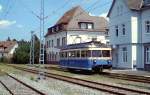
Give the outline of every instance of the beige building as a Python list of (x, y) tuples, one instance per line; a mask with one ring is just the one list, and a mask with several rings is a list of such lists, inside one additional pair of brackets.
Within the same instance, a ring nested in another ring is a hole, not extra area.
[(4, 57), (9, 58), (11, 58), (12, 57), (14, 53), (16, 48), (18, 47), (18, 43), (15, 41), (0, 41), (0, 58)]
[(106, 19), (102, 17), (92, 16), (91, 16), (79, 6), (77, 6), (66, 12), (58, 21), (55, 25), (49, 28), (48, 27), (48, 31), (45, 37), (46, 44), (46, 48), (47, 58), (48, 63), (54, 63), (59, 61), (59, 52), (61, 48), (62, 47), (66, 45), (80, 43), (89, 42), (93, 40), (95, 41), (99, 41), (103, 43), (107, 43), (106, 36), (105, 38), (107, 26), (108, 23)]

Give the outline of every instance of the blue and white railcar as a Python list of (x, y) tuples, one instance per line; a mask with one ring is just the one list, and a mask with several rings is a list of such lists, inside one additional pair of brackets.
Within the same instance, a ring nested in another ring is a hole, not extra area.
[(104, 44), (97, 42), (95, 42), (91, 41), (93, 42), (84, 43), (69, 45), (61, 49), (60, 54), (60, 59), (59, 63), (61, 67), (70, 69), (81, 70), (87, 70), (102, 71), (104, 69), (108, 69), (112, 67), (111, 59), (112, 61), (111, 54), (111, 48), (107, 46)]

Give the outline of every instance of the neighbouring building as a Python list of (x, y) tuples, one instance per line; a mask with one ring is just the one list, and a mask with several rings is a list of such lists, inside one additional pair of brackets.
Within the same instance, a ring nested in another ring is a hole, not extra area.
[(0, 58), (5, 57), (9, 59), (12, 58), (13, 54), (14, 54), (15, 50), (18, 46), (18, 43), (15, 41), (0, 41)]
[(105, 37), (105, 35), (107, 28), (108, 23), (106, 19), (102, 17), (95, 16), (91, 16), (86, 12), (79, 6), (77, 6), (66, 12), (58, 21), (55, 25), (49, 28), (48, 27), (48, 31), (45, 37), (46, 47), (47, 59), (48, 63), (53, 63), (58, 62), (59, 58), (59, 52), (61, 48), (62, 47), (66, 45), (80, 43), (88, 42), (93, 41), (99, 41), (103, 43), (107, 43), (107, 41)]
[(109, 27), (110, 43), (113, 49), (113, 54), (112, 52), (113, 60), (113, 67), (122, 68), (127, 68), (132, 69), (137, 68), (139, 69), (150, 70), (150, 0), (113, 0), (113, 2), (108, 14), (109, 20)]

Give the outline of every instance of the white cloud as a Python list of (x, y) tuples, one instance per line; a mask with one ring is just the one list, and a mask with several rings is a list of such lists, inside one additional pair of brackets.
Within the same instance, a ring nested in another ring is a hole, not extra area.
[(12, 25), (16, 24), (16, 21), (3, 20), (0, 20), (0, 28), (6, 28)]
[(108, 13), (103, 13), (98, 16), (103, 17), (107, 19), (108, 21), (109, 19), (107, 16)]
[(91, 13), (88, 14), (91, 16), (97, 16)]
[(0, 5), (0, 13), (2, 10), (2, 5)]

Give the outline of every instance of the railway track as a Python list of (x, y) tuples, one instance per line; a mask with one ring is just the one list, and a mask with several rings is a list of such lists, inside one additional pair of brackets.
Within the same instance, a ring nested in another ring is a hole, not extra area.
[[(124, 74), (114, 73), (110, 72), (112, 73), (108, 72), (107, 72), (100, 73), (106, 77), (118, 79), (130, 81), (144, 83), (149, 83), (150, 85), (150, 77), (141, 76), (133, 75)], [(55, 70), (62, 71), (60, 68), (56, 67), (45, 67), (45, 69), (51, 69)]]
[[(76, 84), (90, 88), (106, 92), (113, 94), (120, 95), (150, 95), (150, 92), (143, 91), (139, 90), (131, 89), (118, 86), (114, 86), (102, 83), (85, 80), (76, 78), (69, 77), (67, 76), (59, 75), (47, 72), (45, 72), (45, 76), (47, 77), (56, 79), (64, 81), (71, 83)], [(24, 71), (36, 74), (40, 73), (36, 70), (24, 68), (23, 67), (13, 66), (14, 68)]]
[(11, 95), (47, 95), (42, 92), (36, 89), (21, 81), (9, 74), (5, 72), (4, 71), (5, 75), (0, 79), (0, 82), (3, 86), (10, 94)]
[(112, 78), (125, 80), (130, 81), (144, 83), (149, 83), (150, 85), (150, 77), (141, 76), (133, 75), (124, 74), (112, 73), (105, 72), (104, 75), (104, 76)]

